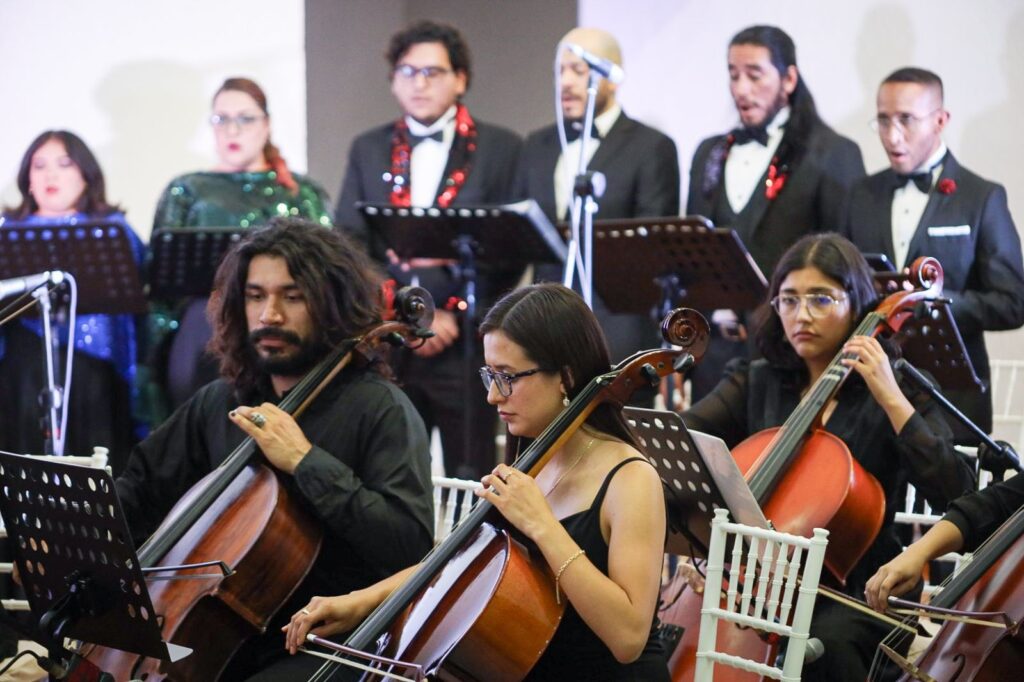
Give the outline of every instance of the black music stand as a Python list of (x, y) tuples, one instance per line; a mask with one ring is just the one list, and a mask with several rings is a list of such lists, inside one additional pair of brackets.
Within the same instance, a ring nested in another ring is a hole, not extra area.
[[(468, 396), (476, 379), (473, 365), (474, 347), (469, 340), (473, 338), (476, 313), (476, 284), (478, 263), (506, 268), (534, 263), (564, 263), (567, 249), (558, 233), (533, 199), (506, 205), (439, 207), (395, 207), (388, 204), (357, 202), (356, 207), (362, 214), (370, 227), (382, 235), (385, 242), (401, 259), (426, 258), (446, 259), (458, 262), (458, 276), (463, 288), (462, 335), (464, 340), (464, 395)], [(464, 419), (463, 434), (464, 451), (468, 453), (470, 448), (469, 422)]]
[(706, 556), (710, 541), (711, 523), (716, 508), (727, 508), (735, 522), (767, 529), (769, 525), (728, 449), (720, 439), (697, 432), (689, 432), (679, 413), (626, 406), (623, 411), (631, 430), (645, 448), (646, 453), (662, 480), (665, 491), (669, 517), (669, 536), (665, 552), (677, 555)]
[(72, 274), (79, 284), (78, 312), (88, 314), (141, 314), (146, 312), (146, 302), (142, 292), (138, 267), (124, 224), (112, 221), (87, 221), (62, 226), (43, 226), (4, 222), (0, 235), (0, 272), (5, 277), (17, 277), (45, 271), (61, 271)]
[(186, 297), (208, 297), (212, 289), (214, 276), (226, 252), (241, 240), (246, 229), (237, 227), (191, 228), (162, 228), (154, 231), (150, 240), (151, 257), (149, 263), (148, 279), (150, 296), (157, 299), (170, 300)]
[(762, 303), (767, 289), (767, 281), (734, 230), (716, 228), (702, 216), (687, 217), (596, 221), (594, 225), (594, 252), (595, 286), (610, 310), (619, 313), (646, 313), (656, 306), (661, 312), (683, 305), (701, 310), (721, 309), (748, 310)]
[(180, 660), (192, 650), (162, 641), (160, 615), (155, 613), (110, 475), (106, 471), (0, 451), (0, 508), (14, 551), (14, 557), (41, 637), (53, 656), (65, 657), (64, 637), (170, 661)]

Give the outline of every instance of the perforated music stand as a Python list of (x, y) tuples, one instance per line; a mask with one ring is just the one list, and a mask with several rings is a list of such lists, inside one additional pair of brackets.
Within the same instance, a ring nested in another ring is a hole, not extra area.
[(680, 415), (674, 412), (627, 407), (622, 411), (631, 429), (645, 449), (663, 482), (669, 514), (669, 538), (665, 549), (669, 554), (696, 556), (706, 556), (710, 540), (711, 522), (715, 509), (726, 508), (737, 522), (766, 529), (770, 526), (724, 442), (712, 436), (687, 429)]
[(66, 637), (174, 662), (190, 653), (189, 649), (162, 641), (159, 617), (154, 610), (110, 475), (104, 470), (44, 460), (0, 451), (0, 508), (31, 609), (50, 648), (61, 648)]
[(700, 215), (680, 218), (662, 218), (595, 221), (593, 238), (595, 287), (611, 312), (647, 314), (656, 304), (660, 310), (682, 305), (703, 310), (721, 309), (748, 310), (762, 303), (767, 290), (767, 281), (734, 230), (717, 228)]
[(459, 236), (467, 236), (474, 241), (474, 255), (480, 262), (504, 265), (513, 265), (537, 262), (562, 264), (566, 256), (566, 248), (560, 236), (533, 199), (510, 204), (449, 207), (409, 208), (362, 202), (356, 204), (368, 223), (376, 229), (401, 259), (424, 258), (460, 259), (459, 243)]
[(245, 228), (231, 227), (191, 228), (162, 228), (154, 231), (150, 239), (151, 259), (149, 265), (149, 293), (151, 297), (164, 300), (186, 297), (207, 297), (212, 289), (214, 276), (226, 252), (242, 239)]
[(17, 277), (45, 271), (63, 271), (74, 275), (78, 283), (78, 312), (89, 314), (143, 314), (147, 309), (142, 291), (138, 268), (124, 224), (113, 221), (90, 221), (58, 226), (38, 226), (5, 221), (0, 232), (0, 271), (3, 277)]
[[(900, 347), (903, 357), (913, 365), (932, 374), (943, 388), (955, 390), (985, 390), (984, 382), (978, 378), (952, 315), (949, 303), (946, 299), (939, 298), (931, 302), (924, 315), (925, 308), (906, 321), (893, 339)], [(909, 275), (882, 270), (874, 273), (877, 288), (885, 295), (902, 290)]]

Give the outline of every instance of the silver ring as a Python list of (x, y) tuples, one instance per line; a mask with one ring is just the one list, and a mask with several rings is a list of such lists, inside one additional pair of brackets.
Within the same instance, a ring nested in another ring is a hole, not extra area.
[(258, 412), (253, 412), (248, 417), (251, 422), (258, 428), (262, 428), (266, 424), (266, 420), (265, 416)]
[(301, 613), (308, 616), (309, 615), (311, 615), (311, 613), (307, 608), (303, 608), (300, 612)]

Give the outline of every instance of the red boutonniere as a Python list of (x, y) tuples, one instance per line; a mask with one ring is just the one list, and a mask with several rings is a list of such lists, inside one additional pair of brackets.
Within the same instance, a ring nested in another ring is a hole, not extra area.
[(941, 194), (950, 195), (956, 191), (957, 187), (956, 182), (949, 178), (944, 178), (938, 182), (937, 189)]
[(779, 160), (777, 156), (773, 158), (768, 170), (768, 175), (765, 184), (765, 195), (769, 201), (774, 200), (783, 189), (789, 173), (786, 165), (779, 165)]

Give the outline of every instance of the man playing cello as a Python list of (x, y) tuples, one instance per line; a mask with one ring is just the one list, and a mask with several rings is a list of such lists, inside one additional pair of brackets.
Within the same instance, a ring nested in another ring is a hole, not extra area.
[[(215, 331), (210, 347), (219, 359), (221, 378), (207, 385), (132, 451), (125, 473), (115, 483), (135, 540), (147, 537), (188, 489), (218, 465), (249, 435), (288, 488), (325, 531), (320, 555), (281, 613), (289, 615), (313, 595), (357, 590), (418, 561), (432, 545), (432, 508), (427, 437), (421, 420), (405, 395), (372, 364), (362, 369), (351, 365), (333, 380), (297, 421), (276, 405), (302, 377), (343, 340), (359, 335), (382, 320), (378, 282), (366, 257), (339, 234), (299, 219), (273, 219), (267, 228), (254, 231), (226, 256), (217, 273), (209, 310)], [(316, 667), (315, 661), (293, 656), (274, 664), (284, 652), (279, 628), (272, 621), (266, 633), (245, 643), (220, 677), (241, 680), (261, 670), (260, 679), (306, 679), (303, 664)]]

